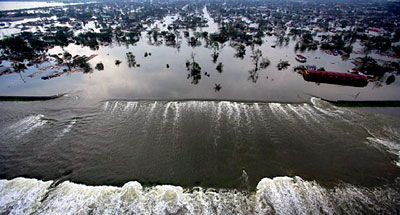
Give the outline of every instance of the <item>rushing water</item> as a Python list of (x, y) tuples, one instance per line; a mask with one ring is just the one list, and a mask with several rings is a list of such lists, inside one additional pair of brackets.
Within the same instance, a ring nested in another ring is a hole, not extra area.
[[(400, 108), (338, 108), (309, 95), (315, 95), (337, 99), (399, 99), (398, 82), (379, 87), (371, 82), (365, 89), (306, 82), (290, 69), (280, 71), (274, 66), (282, 59), (296, 65), (293, 40), (287, 47), (271, 48), (276, 38), (267, 36), (263, 45), (258, 47), (271, 61), (271, 66), (259, 72), (256, 83), (249, 78), (248, 70), (253, 68), (248, 47), (245, 59), (234, 58), (235, 50), (228, 45), (221, 49), (218, 61), (225, 65), (222, 74), (215, 71), (216, 64), (210, 62), (212, 50), (202, 47), (191, 48), (184, 37), (180, 48), (150, 45), (145, 32), (137, 45), (127, 47), (116, 44), (95, 50), (74, 45), (63, 48), (73, 54), (99, 55), (90, 61), (92, 66), (101, 61), (106, 69), (88, 74), (76, 73), (44, 81), (40, 77), (52, 72), (39, 70), (51, 63), (31, 67), (21, 76), (17, 74), (0, 76), (0, 92), (4, 95), (42, 95), (68, 92), (66, 96), (55, 100), (40, 102), (0, 102), (0, 179), (0, 214), (256, 214), (395, 214), (400, 212), (399, 178), (400, 174)], [(309, 63), (331, 70), (345, 71), (352, 67), (351, 62), (317, 51), (308, 53)], [(190, 58), (191, 52), (210, 77), (203, 75), (198, 85), (192, 85), (185, 67), (185, 60)], [(140, 67), (128, 68), (125, 54), (130, 51), (135, 55)], [(210, 19), (207, 31), (216, 31), (219, 27)], [(56, 47), (48, 52), (54, 54), (62, 53), (63, 49)], [(168, 24), (178, 16), (167, 16), (164, 21)], [(218, 93), (213, 88), (218, 82), (223, 87)], [(36, 72), (43, 73), (32, 78), (26, 76)], [(118, 66), (113, 63), (118, 58), (124, 62)], [(151, 52), (152, 56), (144, 57), (144, 52)]]
[(257, 185), (257, 192), (250, 194), (245, 192), (224, 189), (220, 190), (196, 188), (187, 190), (177, 186), (164, 185), (151, 187), (143, 187), (139, 182), (130, 182), (121, 187), (101, 186), (89, 186), (68, 182), (64, 182), (54, 187), (54, 182), (50, 181), (45, 182), (32, 179), (17, 178), (9, 181), (0, 180), (0, 190), (1, 200), (0, 211), (11, 214), (357, 214), (361, 213), (368, 214), (396, 214), (399, 209), (398, 203), (400, 199), (398, 191), (392, 188), (379, 188), (373, 189), (357, 188), (348, 184), (334, 189), (326, 189), (313, 182), (305, 181), (298, 177), (291, 178), (287, 177), (277, 177), (273, 179), (265, 178)]
[[(399, 160), (399, 120), (398, 109), (387, 109), (384, 113), (370, 109), (357, 109), (337, 108), (316, 98), (307, 103), (246, 103), (238, 101), (202, 101), (106, 100), (91, 108), (78, 106), (80, 98), (76, 96), (68, 96), (54, 101), (25, 103), (0, 103), (1, 116), (0, 177), (8, 179), (0, 181), (0, 211), (13, 214), (27, 213), (42, 214), (84, 213), (105, 214), (137, 213), (141, 214), (188, 213), (194, 214), (269, 213), (276, 212), (282, 214), (317, 212), (315, 213), (351, 213), (355, 212), (376, 213), (393, 213), (398, 210), (400, 197), (397, 179), (400, 175)], [(38, 178), (42, 181), (26, 178)]]

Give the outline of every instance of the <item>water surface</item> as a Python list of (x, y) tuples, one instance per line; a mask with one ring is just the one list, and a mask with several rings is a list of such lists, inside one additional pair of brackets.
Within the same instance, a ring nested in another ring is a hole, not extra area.
[[(264, 37), (264, 45), (255, 47), (271, 60), (271, 66), (252, 75), (248, 71), (255, 68), (250, 57), (252, 50), (247, 46), (245, 58), (236, 58), (234, 49), (228, 43), (221, 49), (218, 61), (224, 64), (222, 73), (217, 72), (211, 56), (212, 50), (202, 46), (191, 48), (183, 36), (179, 47), (152, 44), (145, 32), (138, 44), (127, 46), (116, 43), (94, 50), (72, 44), (65, 48), (55, 47), (48, 52), (55, 55), (68, 50), (73, 55), (99, 55), (89, 61), (93, 67), (99, 62), (105, 63), (105, 70), (86, 74), (80, 73), (66, 74), (48, 81), (40, 78), (63, 68), (41, 69), (55, 64), (51, 61), (32, 67), (20, 74), (4, 75), (0, 77), (0, 95), (47, 95), (67, 93), (64, 97), (50, 101), (36, 102), (0, 102), (0, 179), (0, 213), (60, 214), (65, 213), (121, 214), (128, 213), (151, 214), (185, 213), (194, 214), (262, 214), (279, 213), (288, 214), (311, 213), (331, 214), (356, 213), (398, 213), (400, 199), (398, 181), (400, 174), (400, 108), (338, 108), (311, 95), (333, 99), (400, 99), (398, 81), (392, 84), (370, 83), (366, 88), (359, 88), (307, 82), (291, 68), (279, 71), (276, 66), (280, 60), (288, 60), (292, 66), (301, 65), (295, 59), (294, 40), (286, 46), (271, 48), (276, 42), (276, 37)], [(328, 70), (344, 72), (353, 67), (352, 62), (317, 51), (304, 53), (310, 63)], [(202, 77), (195, 85), (189, 75), (184, 63), (193, 55), (203, 70)], [(133, 52), (140, 67), (128, 67), (126, 52)], [(216, 31), (219, 27), (209, 18), (209, 27), (202, 30)], [(170, 15), (163, 20), (169, 24), (178, 15)], [(150, 27), (158, 26), (165, 29), (160, 21)], [(32, 78), (27, 76), (36, 72), (42, 73)], [(114, 65), (117, 59), (122, 61), (121, 66)], [(220, 84), (222, 88), (216, 92), (215, 84)], [(84, 29), (93, 28), (94, 24), (90, 23)], [(152, 55), (144, 58), (145, 51)], [(2, 62), (7, 66), (12, 62)]]
[(60, 2), (54, 2), (36, 1), (0, 1), (0, 11), (13, 10), (27, 9), (36, 8), (49, 7), (60, 6), (71, 5), (69, 4), (68, 4)]

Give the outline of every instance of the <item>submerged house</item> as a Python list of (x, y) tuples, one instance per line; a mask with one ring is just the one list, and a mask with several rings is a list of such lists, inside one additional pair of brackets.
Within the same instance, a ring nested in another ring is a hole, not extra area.
[(9, 74), (11, 71), (12, 70), (8, 67), (0, 67), (0, 76), (4, 74)]

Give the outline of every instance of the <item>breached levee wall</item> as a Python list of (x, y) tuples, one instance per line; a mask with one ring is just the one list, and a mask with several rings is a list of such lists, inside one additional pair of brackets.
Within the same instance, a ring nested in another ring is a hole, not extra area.
[[(255, 191), (250, 193), (234, 189), (217, 189), (197, 187), (189, 188), (169, 185), (145, 186), (136, 181), (125, 183), (122, 187), (106, 186), (91, 186), (65, 181), (60, 183), (24, 178), (16, 178), (9, 180), (0, 180), (0, 214), (400, 214), (400, 186), (399, 182), (390, 185), (368, 188), (343, 183), (331, 189), (326, 188), (313, 181), (306, 181), (299, 177), (274, 177), (254, 180), (257, 185)], [(362, 133), (364, 142), (395, 155), (400, 155), (399, 138), (399, 131), (381, 122), (377, 122), (375, 117), (351, 109), (335, 107), (314, 97), (310, 103), (294, 104), (272, 103), (252, 103), (221, 101), (104, 101), (93, 113), (69, 117), (63, 120), (51, 118), (48, 113), (29, 114), (22, 117), (16, 117), (4, 126), (4, 134), (3, 138), (14, 144), (40, 134), (51, 147), (57, 147), (56, 142), (61, 142), (70, 136), (78, 136), (84, 132), (90, 137), (100, 135), (98, 131), (118, 131), (118, 136), (125, 135), (130, 141), (133, 135), (136, 139), (142, 138), (144, 142), (151, 140), (155, 142), (158, 138), (165, 142), (182, 142), (186, 129), (192, 129), (193, 119), (199, 120), (199, 124), (212, 137), (206, 139), (216, 141), (202, 144), (221, 144), (220, 136), (240, 138), (248, 134), (250, 140), (261, 133), (277, 145), (283, 144), (285, 136), (295, 133), (307, 135), (319, 135), (343, 133), (348, 131)], [(378, 125), (380, 129), (369, 128), (370, 121)], [(283, 133), (286, 127), (292, 128)], [(392, 161), (398, 163), (398, 159)]]
[(128, 182), (123, 187), (101, 186), (87, 186), (66, 181), (52, 187), (52, 181), (43, 182), (35, 179), (17, 178), (10, 180), (0, 180), (0, 214), (7, 214), (398, 214), (400, 210), (400, 193), (395, 188), (383, 187), (371, 189), (357, 187), (344, 184), (333, 189), (326, 189), (314, 182), (305, 181), (299, 177), (277, 177), (272, 179), (264, 178), (259, 182), (255, 193), (249, 193), (236, 190), (222, 189), (204, 189), (199, 187), (190, 189), (185, 189), (179, 186), (163, 185), (151, 187), (143, 187), (139, 182)]
[[(160, 130), (171, 128), (172, 133), (177, 132), (180, 123), (188, 122), (194, 119), (198, 116), (208, 122), (213, 129), (208, 132), (214, 136), (215, 144), (220, 136), (222, 125), (229, 125), (223, 130), (235, 133), (239, 136), (245, 134), (252, 134), (256, 126), (263, 127), (268, 134), (274, 139), (279, 140), (283, 136), (278, 132), (284, 132), (275, 124), (280, 124), (281, 128), (293, 125), (293, 129), (298, 130), (304, 128), (308, 129), (305, 133), (311, 133), (321, 129), (327, 134), (339, 135), (348, 132), (343, 126), (361, 126), (371, 136), (366, 139), (367, 144), (372, 144), (399, 157), (399, 160), (393, 161), (400, 167), (400, 155), (399, 132), (392, 130), (375, 135), (370, 128), (371, 122), (377, 120), (373, 116), (353, 110), (355, 109), (337, 107), (316, 97), (312, 97), (309, 103), (252, 103), (229, 101), (116, 101), (105, 101), (102, 105), (104, 113), (112, 117), (110, 121), (116, 120), (118, 122), (128, 119), (136, 120), (143, 122), (143, 127), (156, 127), (154, 121), (159, 122)], [(387, 126), (383, 124), (382, 127), (387, 130)]]
[(390, 153), (397, 157), (393, 162), (400, 167), (400, 133), (397, 128), (392, 128), (384, 122), (377, 122), (380, 118), (348, 108), (335, 107), (329, 103), (313, 97), (310, 103), (299, 103), (295, 104), (283, 103), (252, 103), (228, 101), (130, 101), (112, 100), (102, 102), (91, 114), (75, 115), (65, 119), (52, 118), (45, 112), (14, 117), (19, 120), (5, 121), (0, 127), (3, 133), (4, 140), (18, 142), (31, 139), (34, 135), (41, 134), (45, 137), (44, 141), (51, 145), (55, 142), (61, 142), (70, 135), (80, 136), (75, 133), (79, 130), (80, 134), (85, 131), (89, 134), (107, 133), (103, 139), (108, 138), (109, 130), (115, 130), (118, 136), (143, 142), (156, 142), (182, 143), (193, 137), (185, 135), (189, 131), (193, 134), (204, 132), (200, 136), (205, 144), (212, 144), (216, 146), (227, 140), (233, 143), (238, 139), (249, 142), (253, 141), (253, 137), (263, 135), (265, 140), (279, 144), (283, 142), (295, 142), (296, 138), (319, 138), (327, 139), (329, 135), (336, 136), (361, 137), (366, 136), (364, 142)]

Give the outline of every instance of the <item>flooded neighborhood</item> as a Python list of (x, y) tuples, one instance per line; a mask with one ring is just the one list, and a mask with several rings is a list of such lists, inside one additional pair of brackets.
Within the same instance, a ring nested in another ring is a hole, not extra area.
[(75, 1), (0, 1), (0, 160), (0, 214), (396, 214), (400, 213), (400, 39), (400, 2), (395, 0), (299, 0), (280, 1), (244, 0), (209, 0)]

